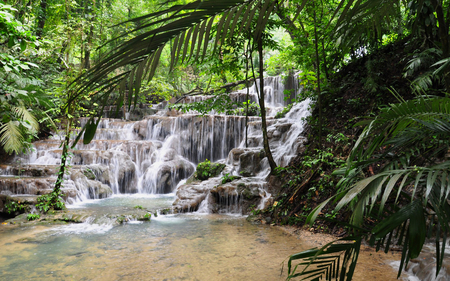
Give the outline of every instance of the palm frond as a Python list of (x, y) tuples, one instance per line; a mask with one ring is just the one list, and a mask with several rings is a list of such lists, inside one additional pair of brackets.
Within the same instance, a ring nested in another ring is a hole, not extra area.
[(12, 111), (13, 111), (17, 118), (17, 119), (22, 120), (24, 125), (29, 124), (29, 129), (33, 132), (37, 132), (39, 129), (39, 125), (36, 119), (36, 118), (26, 107), (22, 105), (20, 106), (16, 106), (12, 107)]
[(0, 143), (3, 147), (6, 152), (9, 153), (14, 152), (19, 154), (22, 148), (23, 139), (23, 135), (19, 127), (20, 123), (17, 121), (10, 121), (6, 123), (5, 123), (0, 126)]
[[(443, 247), (450, 232), (450, 207), (449, 203), (450, 187), (449, 171), (450, 161), (442, 161), (442, 155), (448, 152), (450, 145), (450, 98), (422, 96), (414, 100), (404, 101), (397, 104), (392, 104), (381, 112), (377, 117), (369, 122), (357, 141), (349, 157), (346, 169), (337, 172), (344, 176), (338, 185), (339, 190), (335, 196), (318, 205), (308, 217), (308, 222), (312, 223), (318, 216), (324, 206), (334, 199), (337, 204), (335, 208), (336, 211), (348, 206), (352, 206), (350, 224), (361, 227), (365, 216), (373, 216), (380, 220), (371, 230), (365, 232), (359, 229), (357, 233), (364, 239), (370, 238), (371, 244), (376, 246), (378, 250), (382, 248), (387, 252), (394, 243), (403, 247), (399, 275), (408, 262), (419, 255), (425, 242), (425, 237), (433, 234), (436, 246), (437, 273), (442, 266), (444, 252)], [(367, 167), (378, 167), (374, 175), (366, 177)]]
[(338, 19), (333, 33), (339, 46), (347, 50), (355, 46), (359, 47), (362, 45), (366, 47), (370, 46), (372, 42), (381, 41), (382, 36), (391, 29), (386, 27), (397, 27), (401, 21), (402, 15), (403, 1), (398, 0), (394, 1), (384, 0), (358, 0), (360, 1), (349, 0), (343, 9)]
[[(428, 129), (433, 130), (437, 130), (426, 134), (415, 134), (414, 137), (430, 137), (434, 134), (440, 133), (438, 131), (450, 126), (450, 98), (421, 98), (403, 102), (398, 104), (394, 104), (382, 111), (364, 130), (358, 139), (351, 153), (348, 161), (350, 163), (356, 159), (360, 161), (368, 159), (383, 146), (392, 144), (392, 139), (404, 133), (406, 129), (415, 126), (428, 124)], [(418, 140), (410, 138), (410, 145), (413, 140)], [(408, 142), (403, 142), (404, 148)], [(395, 139), (400, 141), (400, 138)], [(435, 124), (432, 126), (429, 124)]]
[[(257, 40), (261, 37), (271, 14), (277, 6), (272, 0), (231, 0), (219, 1), (215, 0), (203, 1), (198, 0), (185, 5), (176, 5), (160, 11), (143, 16), (133, 20), (139, 22), (139, 27), (116, 38), (125, 38), (125, 36), (135, 36), (110, 51), (96, 66), (90, 69), (71, 84), (71, 91), (68, 105), (84, 92), (91, 91), (99, 92), (113, 88), (118, 92), (117, 110), (123, 105), (127, 95), (127, 105), (129, 109), (136, 104), (142, 81), (152, 79), (158, 65), (160, 56), (163, 50), (169, 42), (173, 42), (170, 52), (170, 70), (180, 61), (184, 62), (192, 60), (197, 61), (203, 60), (210, 41), (215, 42), (213, 52), (214, 53), (226, 39), (242, 32), (253, 35), (252, 39)], [(117, 70), (123, 70), (120, 74), (110, 77), (111, 73), (117, 73)], [(240, 31), (235, 33), (238, 25)], [(215, 32), (215, 38), (211, 37)]]
[[(216, 45), (232, 34), (229, 28), (231, 23), (235, 27), (241, 18), (244, 9), (253, 14), (260, 10), (260, 17), (270, 14), (271, 10), (261, 10), (261, 7), (274, 7), (273, 3), (269, 1), (251, 0), (227, 0), (225, 1), (196, 1), (190, 4), (173, 6), (165, 10), (142, 17), (138, 19), (147, 31), (137, 35), (111, 51), (109, 55), (97, 65), (76, 81), (74, 99), (78, 92), (90, 90), (100, 85), (107, 75), (117, 69), (127, 67), (138, 68), (140, 64), (142, 69), (155, 69), (159, 60), (159, 55), (168, 42), (174, 42), (171, 52), (171, 68), (179, 59), (181, 55), (181, 61), (198, 60), (200, 56), (204, 57), (205, 49), (210, 38), (213, 21), (213, 17), (222, 14), (216, 27)], [(146, 71), (141, 72), (130, 70), (127, 77), (122, 76), (120, 80), (125, 79), (129, 80), (129, 91), (134, 95), (138, 92), (137, 88), (145, 75), (151, 80), (152, 72)], [(247, 23), (252, 21), (253, 17), (247, 17), (241, 26), (251, 26)], [(125, 34), (130, 35), (137, 31), (143, 31), (142, 27)], [(159, 19), (163, 15), (167, 16), (163, 19)], [(264, 25), (257, 27), (263, 29)]]
[(442, 51), (438, 49), (434, 48), (429, 48), (415, 55), (412, 59), (408, 61), (407, 65), (405, 68), (405, 72), (404, 77), (412, 76), (415, 72), (425, 69), (429, 68), (436, 60), (436, 58), (440, 57), (442, 55)]
[[(297, 277), (304, 277), (300, 280), (318, 280), (324, 276), (326, 280), (352, 280), (361, 245), (362, 240), (360, 236), (356, 236), (354, 237), (347, 237), (329, 243), (319, 249), (315, 248), (291, 255), (288, 261), (288, 275), (287, 280)], [(293, 267), (293, 262), (300, 261), (300, 262)], [(300, 267), (305, 267), (299, 272), (299, 267)]]

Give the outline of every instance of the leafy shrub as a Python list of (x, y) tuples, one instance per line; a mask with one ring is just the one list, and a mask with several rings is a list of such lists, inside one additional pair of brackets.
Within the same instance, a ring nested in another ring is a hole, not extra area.
[(38, 214), (28, 214), (27, 216), (27, 220), (30, 221), (32, 221), (40, 218), (40, 215)]
[(5, 209), (8, 214), (14, 214), (17, 212), (22, 213), (26, 211), (28, 207), (28, 205), (24, 204), (19, 201), (18, 202), (11, 200), (12, 201), (8, 201), (5, 205)]
[(285, 107), (284, 107), (282, 111), (276, 113), (275, 117), (276, 119), (283, 118), (284, 118), (287, 113), (291, 110), (294, 104), (292, 103), (290, 104)]
[(228, 174), (227, 172), (222, 178), (222, 184), (224, 184), (228, 182), (230, 182), (236, 179), (240, 179), (240, 177), (236, 176), (230, 176), (229, 172)]
[(197, 167), (196, 171), (196, 175), (195, 177), (200, 180), (206, 180), (211, 177), (217, 176), (225, 167), (225, 165), (224, 164), (216, 163), (211, 163), (210, 160), (206, 159), (205, 161), (198, 164)]
[(37, 200), (36, 208), (41, 212), (45, 213), (49, 211), (50, 209), (57, 210), (61, 210), (65, 209), (65, 204), (61, 197), (55, 192), (51, 192), (51, 193), (39, 196)]

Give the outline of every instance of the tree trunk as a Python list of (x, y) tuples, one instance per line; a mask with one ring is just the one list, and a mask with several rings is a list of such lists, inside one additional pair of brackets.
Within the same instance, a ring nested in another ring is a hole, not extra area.
[(246, 99), (246, 110), (245, 127), (245, 147), (248, 148), (248, 119), (249, 101), (249, 93), (248, 74), (248, 55), (249, 51), (247, 47), (246, 62), (246, 78), (245, 76), (246, 84), (246, 92), (247, 90)]
[(319, 111), (319, 119), (318, 123), (319, 135), (319, 148), (323, 147), (322, 146), (322, 113), (321, 94), (320, 73), (320, 62), (318, 46), (317, 26), (316, 17), (316, 13), (314, 9), (314, 27), (315, 45), (316, 65), (317, 65), (316, 70), (317, 68), (317, 80), (318, 100), (317, 100)]
[(47, 4), (47, 0), (41, 0), (40, 4), (40, 8), (37, 19), (37, 25), (36, 34), (37, 38), (40, 38), (42, 36), (44, 27), (45, 26), (47, 11), (46, 12)]
[(271, 174), (274, 173), (277, 166), (273, 158), (270, 148), (268, 138), (267, 129), (266, 116), (264, 96), (264, 83), (263, 70), (264, 72), (263, 63), (263, 54), (262, 41), (261, 36), (258, 43), (259, 63), (259, 70), (260, 74), (259, 75), (260, 83), (259, 98), (259, 102), (261, 113), (262, 128), (263, 136), (263, 141), (265, 153), (269, 163), (271, 170)]
[(90, 61), (91, 49), (93, 34), (94, 25), (93, 22), (90, 22), (90, 28), (88, 36), (87, 41), (84, 48), (85, 49), (84, 58), (84, 67), (85, 69), (89, 69), (90, 67)]
[[(53, 192), (56, 196), (52, 199), (56, 200), (60, 194), (63, 181), (64, 181), (64, 175), (67, 169), (67, 161), (69, 157), (69, 148), (71, 138), (70, 137), (71, 129), (73, 120), (72, 113), (73, 115), (73, 110), (71, 104), (69, 104), (67, 111), (68, 112), (67, 116), (66, 133), (65, 138), (63, 144), (63, 149), (61, 157), (61, 161), (60, 168), (58, 174), (57, 180), (54, 187)], [(51, 203), (55, 203), (57, 202), (53, 202)]]

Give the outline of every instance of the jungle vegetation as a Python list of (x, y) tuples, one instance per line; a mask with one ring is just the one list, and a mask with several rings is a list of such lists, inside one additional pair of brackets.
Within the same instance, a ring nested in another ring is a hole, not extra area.
[[(196, 93), (215, 93), (216, 98), (223, 98), (229, 89), (223, 85), (301, 69), (305, 93), (315, 101), (314, 115), (311, 120), (312, 149), (289, 167), (279, 170), (271, 157), (267, 134), (263, 133), (266, 153), (273, 172), (289, 177), (285, 192), (270, 213), (289, 222), (289, 215), (310, 213), (305, 222), (312, 223), (325, 215), (322, 208), (331, 206), (328, 219), (340, 212), (348, 214), (342, 224), (348, 229), (346, 237), (322, 248), (292, 255), (289, 260), (289, 277), (319, 278), (351, 280), (363, 239), (387, 251), (394, 243), (403, 247), (399, 274), (411, 258), (417, 258), (428, 234), (436, 240), (437, 270), (441, 268), (449, 227), (450, 207), (448, 203), (450, 191), (449, 166), (450, 100), (447, 94), (450, 87), (450, 39), (449, 34), (450, 2), (442, 0), (300, 0), (288, 1), (256, 0), (154, 1), (76, 0), (71, 2), (56, 0), (0, 2), (0, 143), (5, 153), (20, 153), (30, 149), (32, 140), (49, 134), (50, 129), (66, 130), (59, 177), (49, 201), (59, 205), (59, 190), (73, 143), (69, 137), (75, 130), (77, 116), (91, 117), (76, 139), (87, 143), (93, 138), (104, 106), (111, 105), (129, 110), (138, 104)], [(336, 123), (332, 133), (329, 127), (331, 112), (349, 116), (346, 112), (366, 106), (368, 118), (354, 114), (344, 127)], [(380, 51), (390, 54), (392, 67), (402, 66), (397, 74), (387, 79), (383, 75), (389, 71), (377, 55)], [(311, 198), (323, 193), (324, 202), (312, 208), (299, 209), (312, 187)], [(364, 68), (366, 75), (342, 80), (351, 64)], [(259, 107), (265, 132), (264, 92), (260, 91)], [(304, 188), (318, 171), (320, 176), (315, 185)], [(338, 156), (336, 150), (340, 144), (343, 151)], [(371, 103), (362, 104), (365, 97)], [(264, 82), (260, 78), (260, 90)]]

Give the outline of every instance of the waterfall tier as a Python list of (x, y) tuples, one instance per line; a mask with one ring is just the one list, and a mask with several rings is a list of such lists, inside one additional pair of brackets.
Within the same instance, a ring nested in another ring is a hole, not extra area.
[[(179, 210), (197, 209), (206, 197), (212, 202), (223, 200), (218, 205), (230, 206), (244, 198), (243, 193), (249, 198), (253, 198), (259, 204), (270, 196), (266, 193), (264, 177), (268, 174), (268, 166), (262, 146), (261, 122), (259, 117), (248, 117), (248, 147), (245, 147), (245, 132), (246, 120), (245, 116), (209, 115), (201, 117), (195, 114), (182, 114), (171, 111), (164, 110), (138, 121), (131, 122), (119, 119), (103, 118), (100, 122), (93, 141), (87, 145), (79, 143), (72, 152), (69, 172), (65, 179), (63, 191), (66, 199), (69, 203), (91, 199), (105, 198), (113, 194), (143, 193), (148, 194), (175, 192), (181, 180), (188, 178), (194, 173), (196, 164), (206, 160), (226, 162), (228, 168), (223, 172), (244, 177), (234, 184), (220, 185), (218, 178), (200, 184), (203, 188), (179, 187), (176, 205)], [(38, 195), (50, 192), (55, 180), (61, 154), (60, 143), (64, 136), (56, 136), (52, 139), (34, 142), (34, 152), (27, 156), (18, 157), (9, 165), (0, 166), (0, 192), (5, 195), (16, 195), (21, 194)], [(283, 119), (268, 118), (268, 134), (273, 155), (278, 165), (285, 166), (300, 150), (305, 139), (301, 135), (303, 128), (303, 118), (309, 114), (309, 99), (294, 106), (290, 113)], [(286, 101), (284, 94), (286, 87), (281, 77), (270, 77), (265, 79), (265, 90), (267, 107), (272, 116), (293, 98), (298, 89), (293, 87), (290, 95)], [(247, 90), (242, 90), (231, 94), (233, 101), (245, 101), (247, 97)], [(249, 99), (256, 101), (256, 86), (249, 88)], [(81, 126), (85, 124), (88, 119), (80, 119)], [(199, 198), (196, 194), (198, 190), (203, 193)], [(213, 186), (222, 186), (212, 191)], [(213, 211), (221, 207), (208, 208)]]

